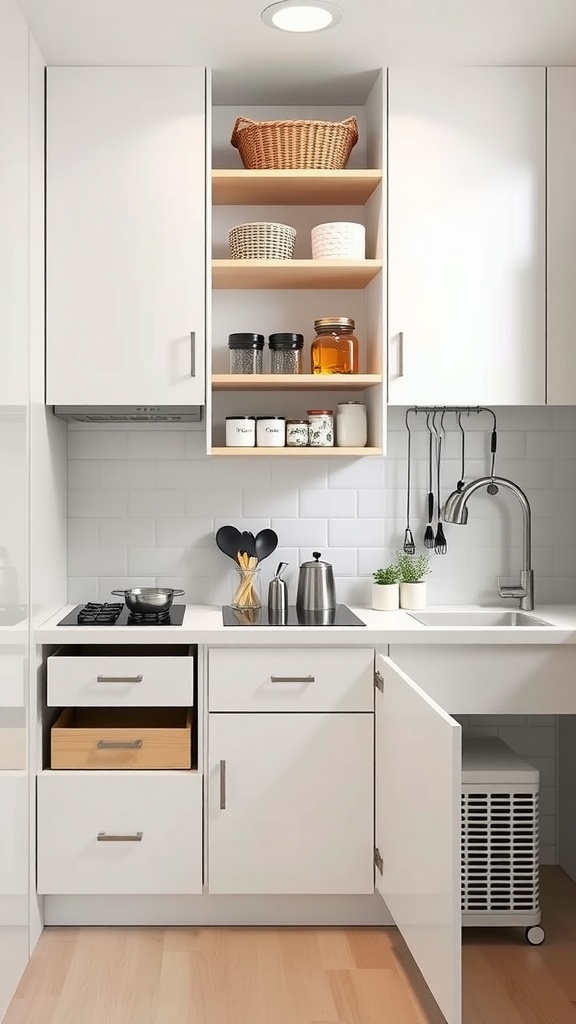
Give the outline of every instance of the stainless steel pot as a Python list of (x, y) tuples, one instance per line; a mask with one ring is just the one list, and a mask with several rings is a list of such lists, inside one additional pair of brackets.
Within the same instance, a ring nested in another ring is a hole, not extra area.
[(336, 608), (336, 598), (333, 568), (331, 564), (320, 560), (320, 552), (313, 552), (314, 561), (304, 562), (300, 567), (296, 606), (298, 612), (327, 612)]
[(166, 613), (172, 605), (174, 597), (184, 596), (185, 590), (166, 588), (134, 588), (126, 590), (115, 590), (111, 592), (113, 595), (122, 597), (130, 611), (137, 614)]

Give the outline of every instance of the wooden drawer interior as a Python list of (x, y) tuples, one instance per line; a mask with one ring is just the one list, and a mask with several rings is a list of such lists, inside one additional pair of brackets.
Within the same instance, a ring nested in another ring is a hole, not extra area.
[(51, 728), (51, 768), (56, 769), (187, 769), (196, 767), (196, 755), (193, 751), (193, 708), (94, 708), (65, 708)]

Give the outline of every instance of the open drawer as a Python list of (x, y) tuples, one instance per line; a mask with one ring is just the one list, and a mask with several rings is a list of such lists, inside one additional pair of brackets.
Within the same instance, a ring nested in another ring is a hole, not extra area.
[(184, 708), (66, 708), (51, 728), (51, 769), (190, 769), (192, 765), (192, 710)]

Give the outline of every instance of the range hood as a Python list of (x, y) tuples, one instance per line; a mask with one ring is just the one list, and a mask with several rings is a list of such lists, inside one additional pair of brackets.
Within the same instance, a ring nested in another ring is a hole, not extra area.
[(198, 406), (104, 406), (100, 407), (82, 406), (54, 406), (54, 413), (57, 417), (70, 421), (92, 423), (116, 423), (129, 422), (138, 423), (153, 422), (166, 423), (189, 422), (200, 422), (202, 418), (202, 407)]

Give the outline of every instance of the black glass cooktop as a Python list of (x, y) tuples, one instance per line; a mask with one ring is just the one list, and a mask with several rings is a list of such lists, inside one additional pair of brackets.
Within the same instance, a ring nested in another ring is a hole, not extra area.
[(139, 616), (130, 612), (125, 604), (119, 603), (90, 603), (78, 606), (56, 625), (61, 626), (178, 626), (183, 624), (186, 605), (172, 605), (168, 613), (161, 615), (154, 613)]
[(227, 626), (365, 626), (364, 622), (353, 613), (346, 605), (340, 604), (333, 610), (326, 612), (298, 612), (295, 606), (289, 606), (284, 614), (271, 612), (265, 607), (258, 609), (236, 609), (229, 606), (222, 606), (223, 624)]

